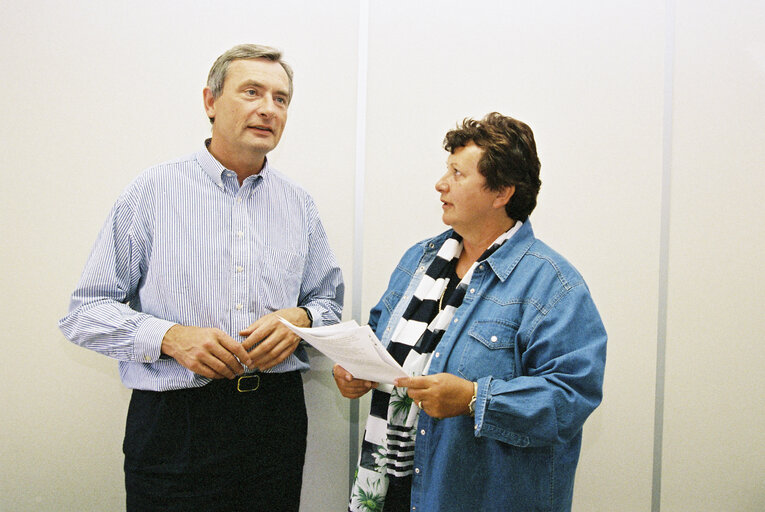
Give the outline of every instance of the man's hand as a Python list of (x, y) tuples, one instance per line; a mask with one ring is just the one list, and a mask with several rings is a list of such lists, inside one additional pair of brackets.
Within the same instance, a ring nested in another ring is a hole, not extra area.
[(349, 372), (339, 365), (335, 364), (332, 371), (335, 382), (342, 395), (347, 398), (353, 399), (361, 397), (373, 388), (377, 388), (378, 383), (366, 380), (357, 379), (352, 376)]
[(300, 338), (285, 326), (278, 318), (282, 317), (298, 327), (311, 327), (306, 312), (302, 308), (296, 307), (294, 308), (284, 309), (265, 315), (240, 332), (239, 335), (247, 337), (242, 344), (243, 348), (249, 352), (249, 357), (252, 363), (249, 367), (265, 370), (277, 365), (286, 359), (298, 346)]
[(240, 344), (221, 330), (213, 328), (203, 328), (176, 324), (166, 332), (161, 345), (161, 352), (175, 359), (178, 363), (201, 376), (216, 379), (232, 379), (245, 372), (242, 364), (251, 366), (250, 357)]
[(448, 373), (440, 373), (433, 375), (405, 378), (399, 378), (395, 380), (395, 386), (408, 388), (407, 394), (418, 406), (430, 416), (436, 418), (445, 418), (470, 414), (468, 405), (473, 395), (473, 383), (469, 381)]

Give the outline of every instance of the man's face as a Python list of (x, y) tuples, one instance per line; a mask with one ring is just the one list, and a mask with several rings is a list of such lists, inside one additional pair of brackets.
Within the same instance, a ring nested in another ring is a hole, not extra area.
[(229, 65), (222, 92), (218, 98), (213, 98), (210, 90), (205, 87), (204, 96), (205, 109), (208, 117), (215, 117), (212, 129), (214, 143), (217, 149), (227, 155), (252, 155), (260, 158), (276, 147), (280, 139), (286, 123), (289, 100), (289, 78), (280, 63), (263, 59), (243, 59), (232, 61)]

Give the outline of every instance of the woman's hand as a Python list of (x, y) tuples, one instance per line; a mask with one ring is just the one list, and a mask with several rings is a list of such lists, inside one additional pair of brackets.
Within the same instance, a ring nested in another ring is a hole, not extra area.
[(472, 398), (474, 387), (472, 382), (448, 373), (441, 373), (433, 375), (405, 378), (399, 378), (395, 380), (395, 386), (408, 388), (407, 394), (420, 409), (424, 411), (430, 416), (436, 418), (445, 418), (469, 414), (469, 404)]
[(340, 365), (335, 364), (332, 371), (335, 382), (342, 395), (347, 398), (353, 399), (358, 398), (367, 393), (370, 389), (377, 388), (378, 383), (366, 380), (356, 379)]

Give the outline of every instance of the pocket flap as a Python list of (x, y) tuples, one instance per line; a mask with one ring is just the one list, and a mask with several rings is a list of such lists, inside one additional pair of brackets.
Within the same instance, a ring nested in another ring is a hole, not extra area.
[(470, 326), (469, 335), (476, 340), (480, 342), (489, 349), (506, 349), (514, 346), (514, 341), (517, 330), (517, 326), (507, 322), (492, 320), (487, 320), (483, 321), (476, 321)]

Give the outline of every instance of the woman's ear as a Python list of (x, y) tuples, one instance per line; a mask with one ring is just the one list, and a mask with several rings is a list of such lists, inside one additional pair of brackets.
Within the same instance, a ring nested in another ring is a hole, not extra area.
[(510, 185), (499, 190), (493, 204), (494, 208), (504, 208), (508, 203), (514, 194), (515, 190), (515, 185)]

